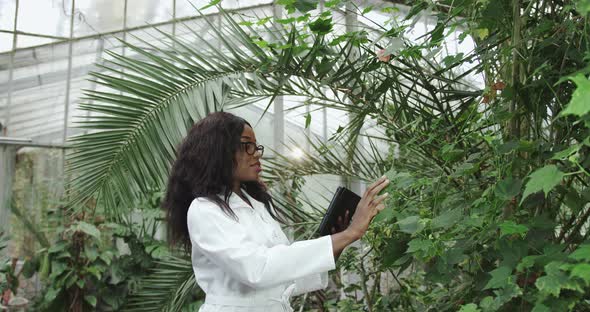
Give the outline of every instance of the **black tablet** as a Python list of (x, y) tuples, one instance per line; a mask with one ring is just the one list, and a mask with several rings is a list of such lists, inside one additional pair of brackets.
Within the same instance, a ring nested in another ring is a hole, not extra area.
[(346, 210), (349, 210), (349, 220), (353, 216), (357, 205), (361, 199), (357, 194), (344, 187), (338, 187), (320, 224), (319, 231), (318, 231), (320, 236), (330, 235), (332, 226), (336, 226), (338, 218), (339, 217), (345, 218)]

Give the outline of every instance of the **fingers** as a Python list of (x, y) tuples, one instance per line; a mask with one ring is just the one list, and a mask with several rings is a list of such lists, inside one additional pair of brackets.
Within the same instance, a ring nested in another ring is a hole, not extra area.
[(367, 200), (369, 205), (371, 205), (371, 204), (375, 199), (374, 197), (386, 187), (390, 182), (391, 181), (387, 180), (387, 179), (378, 184), (365, 195), (366, 200)]
[(369, 186), (365, 191), (364, 196), (368, 195), (367, 194), (381, 183), (383, 183), (387, 179), (385, 175), (384, 175), (381, 177)]
[(387, 183), (390, 181), (384, 176), (381, 177), (381, 178), (376, 181), (372, 186), (371, 184), (370, 191), (368, 192), (373, 192), (381, 186), (385, 184), (383, 183)]
[(377, 194), (391, 182), (386, 178), (382, 177), (370, 186), (368, 187), (363, 196), (365, 198), (370, 202), (376, 194)]
[(371, 206), (375, 208), (373, 211), (375, 215), (385, 208), (385, 204), (383, 202), (389, 195), (390, 194), (386, 193), (380, 196), (379, 196), (371, 202)]
[(374, 205), (378, 205), (386, 199), (389, 195), (389, 193), (387, 193), (380, 195), (373, 199), (372, 204)]
[(371, 193), (373, 196), (377, 194), (386, 187), (391, 182), (387, 179), (377, 185), (371, 192)]
[(384, 209), (385, 209), (385, 205), (382, 203), (378, 205), (377, 205), (375, 210), (374, 211), (374, 216), (376, 215)]

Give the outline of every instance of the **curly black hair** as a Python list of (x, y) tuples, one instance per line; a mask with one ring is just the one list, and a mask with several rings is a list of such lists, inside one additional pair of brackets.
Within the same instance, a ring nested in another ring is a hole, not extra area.
[[(245, 120), (228, 112), (214, 112), (194, 124), (177, 149), (176, 154), (176, 159), (172, 166), (168, 180), (165, 198), (161, 204), (166, 211), (169, 235), (172, 245), (179, 245), (188, 251), (191, 245), (187, 225), (187, 212), (192, 201), (198, 197), (205, 197), (218, 204), (225, 213), (237, 220), (237, 217), (228, 204), (228, 200), (231, 194), (236, 165), (235, 154), (241, 147), (240, 138), (245, 125), (252, 126)], [(241, 185), (250, 196), (263, 203), (273, 218), (277, 221), (281, 221), (271, 208), (272, 199), (265, 186), (257, 181), (246, 181)], [(224, 195), (222, 199), (219, 195)]]

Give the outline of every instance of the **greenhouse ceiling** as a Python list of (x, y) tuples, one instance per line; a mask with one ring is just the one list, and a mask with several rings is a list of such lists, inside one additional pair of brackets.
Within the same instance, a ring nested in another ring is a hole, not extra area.
[[(0, 0), (0, 121), (2, 130), (0, 144), (15, 144), (37, 146), (62, 146), (68, 137), (80, 131), (72, 127), (76, 118), (85, 117), (87, 113), (77, 109), (77, 104), (83, 95), (83, 90), (100, 90), (101, 86), (89, 81), (89, 72), (100, 70), (96, 65), (109, 57), (104, 51), (111, 50), (125, 54), (130, 52), (123, 48), (117, 39), (134, 40), (135, 36), (156, 43), (162, 36), (156, 29), (173, 34), (178, 37), (187, 36), (196, 29), (205, 34), (209, 26), (195, 8), (203, 7), (209, 1), (170, 0), (166, 1), (146, 0), (107, 0), (103, 1), (81, 0), (55, 0), (47, 1), (25, 0)], [(276, 13), (272, 1), (238, 0), (225, 0), (221, 2), (224, 9), (246, 12), (246, 16), (271, 16)], [(311, 128), (314, 133), (325, 136), (346, 121), (346, 116), (330, 114), (328, 119), (324, 111), (324, 123), (314, 123)], [(285, 112), (285, 121), (301, 128), (305, 120), (302, 115), (306, 113), (306, 108), (299, 108)], [(214, 6), (203, 11), (207, 18), (222, 23)], [(417, 27), (416, 38), (436, 22), (426, 17), (422, 22), (425, 27)], [(371, 11), (371, 20), (385, 22), (388, 18)], [(470, 46), (464, 42), (461, 47), (458, 43), (451, 44), (453, 50), (470, 50)], [(260, 103), (249, 108), (260, 114), (268, 103)], [(298, 106), (296, 99), (286, 99), (284, 109)], [(381, 1), (359, 1), (358, 6), (380, 4), (386, 3)], [(340, 26), (345, 24), (344, 15), (340, 14)], [(357, 23), (362, 25), (363, 19), (359, 18)], [(372, 27), (368, 23), (363, 27)]]

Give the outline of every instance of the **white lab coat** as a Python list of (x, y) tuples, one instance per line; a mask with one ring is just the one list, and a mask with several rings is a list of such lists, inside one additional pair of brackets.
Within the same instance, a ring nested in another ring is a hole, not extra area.
[(292, 311), (289, 301), (290, 296), (325, 288), (328, 283), (328, 271), (335, 269), (335, 263), (330, 236), (290, 243), (280, 226), (270, 215), (262, 202), (256, 201), (244, 191), (254, 209), (233, 192), (228, 201), (230, 207), (238, 217), (238, 221), (225, 214), (218, 205), (205, 198), (195, 198), (188, 209), (187, 222), (192, 248), (192, 263), (197, 283), (206, 294), (205, 302), (198, 312), (267, 312)]

